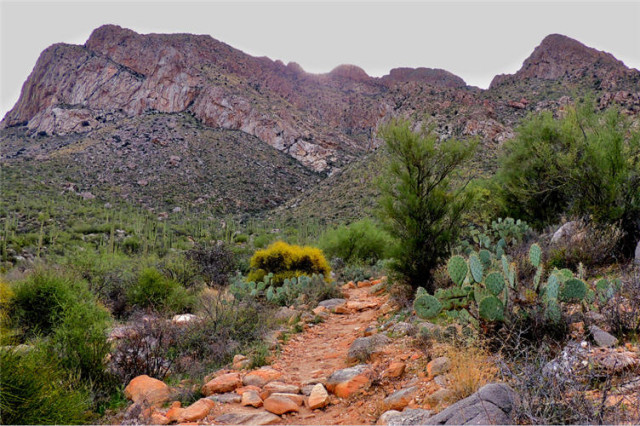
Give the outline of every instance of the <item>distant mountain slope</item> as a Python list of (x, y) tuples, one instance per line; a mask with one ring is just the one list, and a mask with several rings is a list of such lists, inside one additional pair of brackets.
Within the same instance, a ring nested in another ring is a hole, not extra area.
[(257, 212), (275, 207), (320, 181), (320, 176), (304, 167), (293, 159), (254, 138), (238, 131), (206, 128), (190, 116), (182, 114), (147, 114), (138, 117), (121, 120), (91, 133), (60, 137), (45, 136), (35, 137), (25, 148), (23, 140), (24, 128), (8, 129), (3, 139), (3, 185), (11, 185), (11, 178), (38, 178), (60, 191), (72, 191), (80, 195), (85, 192), (107, 201), (115, 200), (169, 211), (176, 207), (194, 206), (211, 214), (220, 213)]
[[(640, 113), (640, 71), (627, 67), (608, 53), (600, 52), (562, 35), (548, 35), (514, 75), (496, 76), (488, 90), (467, 86), (462, 79), (442, 69), (396, 68), (382, 78), (373, 78), (354, 65), (341, 65), (325, 75), (308, 74), (298, 64), (253, 57), (208, 36), (185, 34), (140, 34), (111, 24), (97, 28), (83, 46), (56, 44), (43, 51), (14, 108), (1, 120), (0, 143), (3, 167), (18, 167), (26, 161), (60, 175), (56, 179), (149, 206), (206, 199), (222, 211), (265, 211), (297, 196), (305, 188), (304, 202), (293, 201), (286, 206), (308, 206), (323, 199), (335, 209), (350, 209), (360, 184), (363, 174), (348, 166), (362, 158), (378, 158), (373, 153), (381, 142), (376, 136), (378, 127), (394, 117), (410, 118), (416, 126), (431, 125), (442, 137), (481, 138), (480, 162), (489, 170), (492, 154), (499, 145), (513, 136), (513, 128), (530, 112), (546, 109), (556, 111), (577, 97), (593, 92), (602, 108), (615, 103), (630, 115)], [(326, 194), (312, 195), (313, 187), (326, 176), (334, 176), (314, 191), (335, 192), (331, 185), (343, 185), (345, 196), (327, 199)], [(69, 164), (76, 164), (77, 174), (67, 174)], [(325, 217), (341, 216), (328, 208)]]

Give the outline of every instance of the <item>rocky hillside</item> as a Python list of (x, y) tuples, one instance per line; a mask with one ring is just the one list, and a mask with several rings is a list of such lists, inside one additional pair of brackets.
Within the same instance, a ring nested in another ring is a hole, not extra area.
[[(371, 77), (354, 65), (342, 65), (323, 75), (308, 74), (298, 64), (253, 57), (205, 35), (177, 34), (140, 34), (110, 24), (96, 29), (84, 45), (55, 44), (44, 51), (23, 87), (19, 101), (1, 122), (0, 143), (5, 165), (31, 157), (41, 161), (73, 157), (75, 162), (91, 158), (92, 172), (68, 177), (70, 181), (87, 185), (124, 186), (131, 199), (166, 196), (160, 177), (178, 177), (181, 194), (193, 202), (209, 192), (206, 173), (200, 169), (203, 156), (215, 156), (220, 135), (228, 135), (240, 149), (229, 149), (222, 171), (206, 168), (209, 172), (232, 179), (217, 181), (228, 187), (244, 172), (259, 181), (250, 164), (278, 171), (266, 186), (277, 194), (270, 200), (257, 203), (266, 208), (279, 204), (315, 180), (314, 173), (333, 175), (381, 144), (375, 136), (379, 126), (394, 116), (409, 117), (419, 124), (430, 123), (444, 137), (480, 136), (488, 152), (513, 135), (513, 127), (530, 111), (562, 108), (574, 95), (594, 92), (603, 108), (616, 102), (632, 115), (640, 111), (640, 71), (627, 67), (608, 53), (600, 52), (559, 34), (546, 37), (515, 75), (497, 75), (488, 91), (469, 86), (460, 78), (444, 70), (399, 68), (380, 78)], [(272, 164), (266, 158), (243, 160), (254, 155), (254, 148), (261, 152), (265, 143), (298, 161), (280, 165)], [(149, 144), (142, 157), (129, 157), (119, 146), (130, 150)], [(190, 130), (176, 131), (175, 122), (192, 121)], [(244, 201), (231, 197), (241, 211)], [(198, 153), (186, 145), (199, 144)], [(309, 170), (302, 172), (297, 163)], [(280, 182), (275, 176), (287, 176)]]

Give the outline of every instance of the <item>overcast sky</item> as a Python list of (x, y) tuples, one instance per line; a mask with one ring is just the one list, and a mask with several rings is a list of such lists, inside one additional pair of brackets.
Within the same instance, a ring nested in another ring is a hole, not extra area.
[(371, 76), (383, 76), (392, 68), (401, 66), (443, 68), (463, 78), (468, 84), (486, 88), (495, 74), (514, 73), (545, 36), (552, 33), (564, 34), (595, 48), (609, 52), (629, 66), (640, 69), (640, 2), (527, 2), (514, 0), (501, 2), (461, 1), (436, 2), (418, 1), (401, 3), (361, 1), (351, 2), (245, 2), (151, 2), (57, 1), (0, 1), (0, 90), (0, 117), (4, 116), (17, 100), (22, 84), (31, 71), (41, 51), (53, 43), (61, 42), (83, 44), (94, 28), (108, 23), (121, 25), (141, 33), (158, 32), (166, 33), (181, 32), (208, 34), (251, 55), (298, 62), (307, 72), (324, 73), (343, 63), (359, 65)]

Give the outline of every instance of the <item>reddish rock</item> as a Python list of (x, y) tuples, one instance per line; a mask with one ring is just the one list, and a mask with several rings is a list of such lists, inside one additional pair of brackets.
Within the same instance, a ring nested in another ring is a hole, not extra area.
[(406, 364), (402, 362), (392, 362), (388, 367), (383, 374), (384, 377), (393, 378), (397, 378), (402, 376), (405, 370), (406, 366)]
[(270, 367), (264, 367), (253, 371), (244, 376), (242, 383), (246, 386), (251, 385), (261, 387), (265, 385), (270, 382), (275, 381), (281, 377), (282, 373)]
[(263, 387), (264, 390), (273, 393), (281, 393), (296, 394), (300, 393), (300, 386), (294, 385), (286, 384), (282, 382), (275, 381), (267, 384)]
[(307, 401), (307, 404), (310, 409), (316, 409), (326, 407), (329, 403), (329, 394), (325, 388), (322, 384), (318, 383), (312, 389)]
[(181, 410), (178, 420), (179, 423), (192, 422), (200, 420), (208, 416), (211, 411), (215, 406), (215, 402), (211, 400), (206, 398), (202, 398), (191, 405)]
[(263, 401), (258, 392), (254, 391), (247, 391), (242, 394), (242, 399), (241, 403), (243, 406), (247, 406), (260, 407), (263, 405)]
[(206, 397), (215, 393), (224, 393), (233, 391), (238, 387), (242, 386), (242, 379), (238, 373), (228, 373), (217, 377), (205, 384), (202, 388), (202, 392)]
[(427, 364), (427, 372), (430, 377), (434, 377), (445, 373), (449, 370), (450, 364), (450, 360), (446, 357), (440, 357), (434, 359)]
[(408, 405), (418, 392), (418, 388), (414, 386), (409, 388), (403, 389), (393, 393), (387, 397), (383, 401), (383, 406), (385, 410), (402, 410)]
[(243, 386), (236, 389), (235, 390), (236, 393), (240, 395), (243, 395), (245, 392), (250, 391), (260, 392), (263, 390), (259, 387), (257, 386), (248, 385), (250, 386)]
[(304, 401), (304, 396), (300, 394), (284, 393), (273, 393), (269, 396), (289, 398), (291, 400), (297, 404), (299, 406), (303, 405)]
[(367, 389), (371, 385), (372, 371), (365, 363), (357, 366), (336, 371), (327, 380), (326, 389), (341, 398), (348, 398)]
[(299, 410), (298, 404), (286, 397), (278, 396), (271, 396), (264, 401), (264, 408), (268, 411), (275, 414), (280, 415), (290, 412), (298, 412)]
[(146, 375), (141, 375), (131, 380), (124, 391), (125, 397), (131, 400), (135, 403), (145, 403), (152, 406), (160, 405), (169, 400), (170, 394), (170, 390), (168, 386), (160, 380), (154, 379)]

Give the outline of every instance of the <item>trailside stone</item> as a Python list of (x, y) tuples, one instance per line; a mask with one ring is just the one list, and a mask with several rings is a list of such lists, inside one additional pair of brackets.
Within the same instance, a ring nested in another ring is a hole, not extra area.
[(315, 409), (322, 408), (328, 405), (329, 401), (329, 395), (325, 387), (319, 383), (313, 386), (308, 399), (307, 404), (310, 409)]
[(304, 396), (300, 394), (284, 393), (274, 393), (269, 396), (289, 398), (291, 400), (297, 404), (299, 406), (303, 405), (304, 401)]
[(267, 366), (251, 372), (244, 376), (242, 383), (246, 386), (251, 385), (261, 387), (265, 386), (268, 383), (278, 379), (283, 375), (279, 371)]
[(423, 424), (434, 425), (446, 425), (495, 424), (505, 425), (514, 423), (513, 413), (517, 399), (517, 395), (508, 385), (501, 383), (492, 383), (484, 386), (477, 392), (471, 396), (455, 403), (438, 414), (426, 420)]
[(408, 388), (397, 391), (386, 397), (383, 401), (383, 407), (387, 410), (401, 410), (405, 408), (411, 401), (418, 392), (418, 387), (414, 386)]
[(406, 408), (401, 412), (394, 410), (387, 411), (381, 415), (376, 424), (381, 425), (395, 426), (408, 425), (417, 425), (426, 424), (427, 420), (431, 417), (432, 411), (421, 409), (410, 409)]
[(265, 409), (270, 412), (275, 414), (280, 415), (290, 412), (298, 412), (299, 410), (298, 404), (286, 397), (280, 396), (269, 396), (263, 403)]
[(347, 300), (340, 298), (333, 298), (335, 299), (330, 299), (322, 301), (317, 305), (328, 309), (333, 312), (337, 307), (345, 304)]
[(434, 359), (427, 364), (427, 372), (430, 377), (434, 377), (445, 373), (449, 370), (450, 364), (450, 360), (446, 357), (439, 357)]
[(392, 378), (397, 378), (402, 376), (406, 368), (406, 364), (403, 362), (392, 362), (383, 373), (383, 377)]
[(232, 393), (214, 394), (207, 398), (215, 402), (227, 404), (230, 403), (240, 403), (241, 401), (241, 395), (238, 394), (234, 392), (230, 392)]
[(233, 412), (231, 413), (224, 414), (215, 418), (215, 422), (218, 424), (233, 425), (272, 425), (279, 424), (283, 421), (280, 417), (268, 412)]
[(242, 396), (241, 404), (244, 406), (248, 406), (259, 407), (263, 405), (263, 401), (261, 397), (259, 396), (258, 392), (252, 390), (243, 393)]
[(245, 356), (240, 354), (238, 354), (234, 356), (232, 364), (233, 368), (237, 370), (241, 370), (250, 366), (251, 362), (252, 361)]
[(239, 373), (228, 373), (219, 376), (213, 379), (208, 382), (202, 387), (201, 391), (205, 396), (209, 396), (216, 393), (225, 393), (233, 391), (238, 387), (242, 386), (242, 380)]
[(596, 344), (601, 347), (612, 347), (617, 345), (618, 339), (613, 336), (595, 325), (590, 325), (589, 330)]
[(348, 351), (347, 358), (347, 362), (351, 363), (358, 362), (367, 362), (375, 352), (381, 347), (391, 342), (391, 339), (381, 334), (376, 334), (371, 336), (358, 338), (353, 342)]
[(170, 389), (166, 384), (159, 380), (150, 377), (146, 375), (141, 375), (131, 380), (124, 391), (125, 397), (131, 400), (135, 403), (145, 403), (152, 406), (156, 405), (160, 405), (168, 401), (170, 397)]
[(267, 384), (262, 388), (270, 393), (281, 393), (296, 394), (300, 393), (300, 387), (296, 385), (292, 385), (277, 381), (275, 381)]
[(352, 367), (335, 371), (327, 380), (326, 389), (341, 398), (347, 398), (368, 388), (371, 384), (372, 370), (366, 363)]
[(215, 402), (211, 400), (206, 398), (202, 398), (194, 403), (188, 407), (181, 410), (178, 419), (178, 423), (189, 422), (200, 420), (208, 416), (210, 412), (213, 408), (215, 406)]

